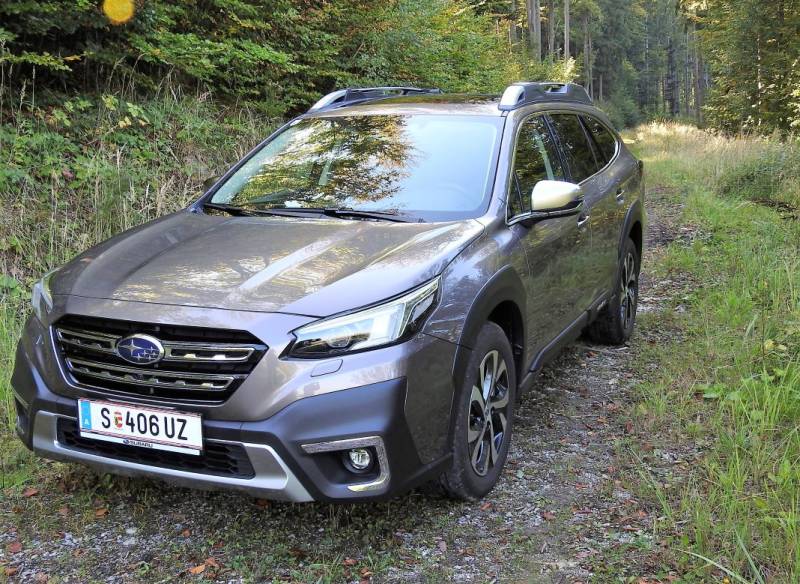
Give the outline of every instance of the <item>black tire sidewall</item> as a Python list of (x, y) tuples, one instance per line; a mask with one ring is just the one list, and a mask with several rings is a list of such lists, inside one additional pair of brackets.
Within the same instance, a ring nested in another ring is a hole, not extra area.
[[(457, 395), (453, 439), (453, 449), (454, 457), (452, 470), (448, 473), (447, 480), (451, 491), (456, 490), (458, 496), (468, 499), (481, 498), (491, 490), (497, 482), (504, 467), (513, 433), (513, 418), (515, 402), (517, 397), (517, 383), (515, 365), (511, 346), (502, 328), (490, 322), (484, 325), (479, 333), (467, 365), (466, 374)], [(509, 404), (506, 412), (507, 418), (506, 434), (499, 455), (499, 462), (493, 466), (485, 476), (478, 475), (472, 467), (467, 437), (469, 418), (469, 409), (472, 390), (481, 361), (490, 350), (497, 350), (505, 361), (508, 370), (509, 392)]]
[[(635, 327), (636, 315), (636, 309), (638, 309), (640, 261), (639, 253), (633, 241), (628, 237), (623, 246), (615, 281), (615, 289), (616, 291), (612, 308), (614, 317), (614, 323), (619, 337), (623, 342), (628, 340), (631, 336)], [(637, 287), (636, 294), (636, 306), (631, 319), (627, 327), (625, 327), (620, 313), (622, 298), (619, 289), (624, 272), (624, 263), (629, 253), (633, 254), (635, 265)]]

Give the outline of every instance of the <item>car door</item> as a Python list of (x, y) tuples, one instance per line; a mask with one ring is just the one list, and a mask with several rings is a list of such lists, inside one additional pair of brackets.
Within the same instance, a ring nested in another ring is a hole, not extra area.
[(607, 231), (616, 211), (611, 192), (614, 186), (603, 173), (599, 172), (605, 164), (597, 158), (593, 143), (579, 115), (572, 112), (558, 112), (549, 115), (567, 165), (571, 181), (580, 185), (584, 191), (583, 221), (588, 221), (588, 232), (578, 260), (579, 268), (583, 273), (580, 290), (576, 291), (576, 301), (583, 310), (588, 309), (607, 289), (613, 278), (609, 275), (609, 261), (607, 240)]
[(603, 168), (599, 172), (595, 179), (602, 192), (601, 200), (598, 204), (596, 223), (592, 222), (592, 245), (597, 249), (598, 257), (602, 260), (605, 286), (610, 287), (614, 280), (619, 262), (619, 242), (628, 206), (625, 202), (633, 197), (635, 193), (627, 193), (632, 177), (628, 166), (617, 159), (620, 151), (619, 138), (608, 127), (594, 116), (584, 114), (580, 115), (595, 147), (595, 153)]
[(532, 222), (528, 219), (531, 208), (531, 195), (534, 187), (540, 180), (565, 180), (567, 176), (555, 141), (545, 117), (541, 115), (533, 115), (523, 120), (518, 127), (508, 191), (507, 219), (511, 229), (517, 231), (528, 261), (529, 271), (525, 284), (528, 300), (526, 317), (529, 323), (527, 344), (537, 353), (580, 316), (579, 291), (583, 289), (585, 275), (581, 270), (581, 250), (588, 246), (588, 232), (581, 228), (577, 216), (561, 217)]

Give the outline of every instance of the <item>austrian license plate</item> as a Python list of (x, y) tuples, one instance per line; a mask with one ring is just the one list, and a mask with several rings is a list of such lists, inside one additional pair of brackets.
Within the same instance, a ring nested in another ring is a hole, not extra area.
[(201, 416), (199, 414), (180, 412), (165, 409), (124, 405), (110, 402), (82, 399), (78, 402), (80, 434), (82, 437), (153, 449), (199, 455), (203, 449)]

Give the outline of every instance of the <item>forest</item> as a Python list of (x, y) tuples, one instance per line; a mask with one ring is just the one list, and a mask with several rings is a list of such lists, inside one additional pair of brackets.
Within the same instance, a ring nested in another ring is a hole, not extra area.
[[(0, 61), (5, 101), (46, 105), (55, 95), (132, 91), (141, 97), (175, 85), (223, 100), (249, 104), (270, 117), (300, 112), (311, 99), (336, 87), (384, 84), (434, 86), (450, 92), (467, 91), (497, 92), (514, 79), (578, 80), (620, 125), (628, 126), (653, 117), (684, 118), (726, 130), (789, 131), (800, 119), (800, 96), (798, 92), (798, 6), (794, 1), (660, 0), (393, 0), (376, 4), (359, 0), (323, 1), (272, 0), (264, 2), (242, 0), (193, 2), (113, 0), (106, 16), (95, 2), (84, 0), (7, 0), (0, 8)], [(39, 101), (32, 101), (38, 84)]]
[[(0, 7), (0, 338), (0, 577), (12, 582), (169, 581), (299, 582), (524, 581), (788, 583), (800, 580), (800, 123), (800, 0), (104, 0), (1, 0)], [(498, 94), (520, 79), (580, 83), (618, 129), (632, 152), (645, 163), (648, 227), (638, 331), (620, 350), (579, 341), (545, 372), (537, 394), (522, 400), (517, 449), (499, 487), (481, 505), (458, 504), (415, 494), (371, 505), (278, 504), (237, 495), (197, 494), (36, 459), (15, 437), (15, 400), (10, 381), (18, 341), (31, 311), (31, 287), (46, 272), (100, 241), (182, 208), (202, 194), (204, 182), (224, 171), (274, 130), (335, 88), (393, 85), (440, 88), (445, 93)]]

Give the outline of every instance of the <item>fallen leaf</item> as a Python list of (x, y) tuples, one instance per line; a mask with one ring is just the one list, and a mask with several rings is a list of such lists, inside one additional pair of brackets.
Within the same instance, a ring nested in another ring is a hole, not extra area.
[(211, 557), (210, 557), (205, 560), (205, 565), (211, 568), (215, 569), (219, 569), (220, 565), (215, 558)]
[(34, 582), (41, 583), (39, 584), (44, 584), (48, 582), (49, 580), (49, 576), (45, 573), (40, 573), (42, 572), (38, 573), (34, 576)]
[(546, 511), (542, 513), (542, 516), (545, 520), (550, 521), (555, 519), (555, 514)]
[(206, 565), (207, 564), (203, 563), (188, 569), (188, 572), (193, 575), (198, 575), (204, 572), (206, 568)]
[(191, 532), (189, 528), (182, 530), (181, 535), (182, 537), (187, 538), (191, 536)]
[(263, 509), (268, 507), (272, 504), (269, 500), (265, 499), (256, 499), (255, 504), (259, 507)]
[(103, 518), (108, 515), (109, 511), (107, 508), (99, 508), (95, 510), (94, 514), (96, 518)]
[(28, 487), (23, 490), (22, 495), (24, 497), (28, 498), (37, 495), (40, 491), (36, 488), (32, 487)]
[(633, 424), (631, 421), (627, 421), (625, 424), (625, 433), (629, 434), (633, 432)]
[(489, 502), (487, 502), (482, 505), (481, 505), (480, 509), (481, 511), (485, 511), (489, 510), (492, 506), (493, 505)]
[(347, 558), (343, 561), (343, 565), (347, 566), (349, 567), (354, 566), (357, 564), (357, 560), (356, 560), (352, 558)]
[(63, 517), (65, 517), (69, 515), (70, 511), (69, 507), (65, 506), (58, 509), (57, 513)]
[(18, 541), (14, 541), (7, 545), (7, 551), (12, 554), (14, 554), (18, 553), (22, 551), (22, 546), (21, 542)]
[(365, 567), (360, 570), (360, 573), (362, 577), (367, 578), (371, 577), (373, 575), (372, 571)]
[(10, 577), (14, 575), (19, 571), (19, 567), (12, 567), (8, 566), (4, 568), (4, 574), (6, 577)]

